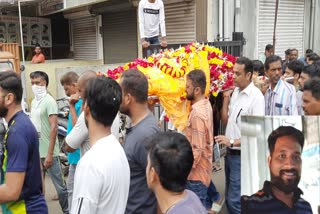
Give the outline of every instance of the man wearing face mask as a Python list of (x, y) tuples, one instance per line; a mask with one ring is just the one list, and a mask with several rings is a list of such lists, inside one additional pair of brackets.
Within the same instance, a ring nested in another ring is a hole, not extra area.
[(35, 96), (31, 104), (31, 120), (36, 128), (39, 136), (39, 146), (41, 162), (44, 170), (47, 171), (55, 187), (58, 194), (59, 200), (60, 205), (64, 214), (69, 213), (68, 208), (68, 195), (66, 186), (61, 170), (59, 156), (59, 149), (57, 137), (57, 120), (58, 108), (56, 102), (52, 96), (47, 92), (47, 88), (49, 81), (48, 75), (42, 71), (35, 71), (30, 74), (30, 77), (32, 85), (32, 90)]
[(263, 188), (251, 196), (241, 196), (241, 213), (250, 214), (255, 214), (284, 213), (311, 214), (312, 212), (310, 204), (308, 202), (301, 198), (302, 191), (297, 187), (300, 180), (302, 163), (301, 156), (304, 143), (304, 136), (302, 132), (291, 126), (281, 126), (269, 134), (268, 141), (270, 156), (267, 158), (271, 176), (271, 181), (265, 181)]

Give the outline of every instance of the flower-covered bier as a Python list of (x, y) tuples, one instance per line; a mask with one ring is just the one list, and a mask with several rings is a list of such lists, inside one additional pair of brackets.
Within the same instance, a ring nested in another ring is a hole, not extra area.
[(206, 95), (211, 93), (215, 96), (217, 96), (219, 92), (233, 87), (233, 66), (236, 60), (236, 58), (231, 55), (224, 53), (218, 48), (213, 47), (197, 43), (193, 43), (175, 50), (172, 49), (159, 52), (161, 53), (151, 55), (148, 59), (138, 59), (112, 70), (108, 70), (105, 75), (117, 80), (120, 78), (122, 73), (130, 69), (137, 69), (144, 73), (147, 77), (149, 85), (148, 94), (151, 97), (157, 97), (161, 104), (164, 108), (168, 116), (178, 130), (182, 130), (186, 127), (188, 118), (188, 112), (191, 104), (186, 100), (185, 83), (187, 73), (194, 69), (200, 69), (205, 72), (207, 79), (207, 84)]

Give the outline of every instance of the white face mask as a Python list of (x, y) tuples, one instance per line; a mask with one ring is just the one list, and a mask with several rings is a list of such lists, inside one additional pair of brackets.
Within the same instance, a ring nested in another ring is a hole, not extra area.
[(47, 93), (47, 91), (46, 86), (44, 86), (32, 85), (32, 90), (34, 94), (37, 101), (41, 100)]

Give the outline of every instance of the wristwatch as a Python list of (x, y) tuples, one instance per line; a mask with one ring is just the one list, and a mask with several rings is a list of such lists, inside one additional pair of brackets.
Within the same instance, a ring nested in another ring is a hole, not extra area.
[(229, 141), (231, 145), (230, 144), (230, 148), (233, 148), (234, 140), (235, 139), (230, 139)]

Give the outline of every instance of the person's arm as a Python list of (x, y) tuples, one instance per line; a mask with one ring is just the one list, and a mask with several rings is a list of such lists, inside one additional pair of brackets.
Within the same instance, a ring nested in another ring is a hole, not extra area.
[(72, 128), (75, 125), (78, 119), (78, 115), (79, 115), (75, 105), (76, 105), (76, 104), (79, 100), (79, 94), (77, 93), (70, 96), (69, 104), (70, 108), (70, 112), (69, 113), (71, 114), (72, 122)]
[[(219, 135), (215, 137), (215, 141), (220, 144), (223, 144), (228, 147), (232, 147), (231, 146), (230, 140), (232, 140), (224, 135)], [(233, 147), (239, 147), (241, 146), (241, 142), (240, 139), (232, 139), (234, 140)]]
[(159, 3), (161, 4), (160, 9), (160, 13), (159, 15), (160, 21), (161, 37), (162, 35), (161, 41), (161, 45), (162, 47), (166, 47), (167, 45), (166, 34), (165, 17), (164, 5), (162, 1)]
[(230, 104), (231, 95), (233, 91), (232, 90), (228, 90), (228, 91), (223, 92), (223, 103), (221, 113), (221, 121), (223, 126), (225, 127), (227, 124), (228, 118), (229, 102)]
[(21, 194), (22, 189), (25, 177), (25, 172), (7, 172), (5, 175), (6, 179), (6, 183), (5, 183), (0, 186), (0, 204), (6, 203), (12, 201), (17, 201), (19, 198)]
[(160, 11), (159, 17), (160, 19), (160, 25), (162, 39), (163, 37), (165, 40), (166, 36), (166, 32), (165, 19), (165, 14), (163, 2), (161, 2)]
[(139, 25), (140, 34), (141, 42), (145, 41), (144, 38), (145, 40), (144, 24), (145, 20), (144, 19), (143, 4), (141, 0), (139, 3), (138, 13)]
[(71, 114), (72, 121), (70, 122), (72, 122), (72, 126), (74, 126), (76, 124), (78, 117), (76, 111), (75, 105), (74, 104), (70, 104), (70, 109), (69, 114)]
[(49, 144), (48, 153), (44, 163), (44, 167), (46, 168), (50, 168), (52, 166), (53, 158), (54, 149), (56, 141), (57, 132), (58, 118), (56, 114), (52, 114), (48, 117), (50, 128), (50, 135)]
[(85, 142), (88, 138), (88, 130), (85, 124), (84, 115), (83, 111), (79, 116), (78, 120), (75, 125), (71, 131), (67, 136), (65, 140), (66, 144), (65, 145), (65, 150), (68, 152), (73, 152), (81, 146), (83, 142)]

